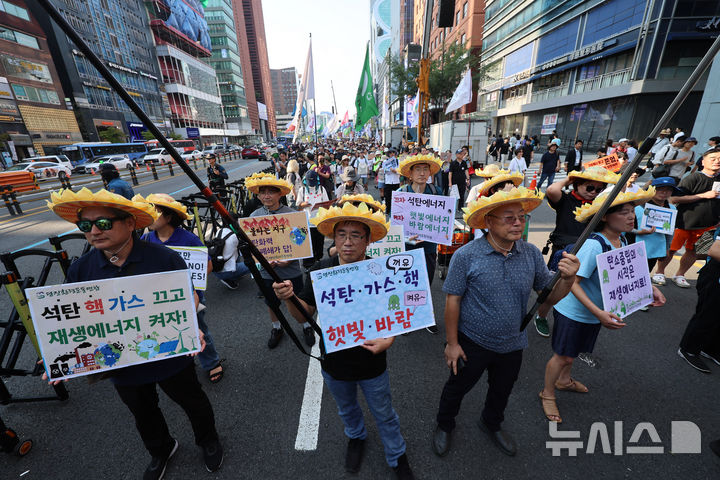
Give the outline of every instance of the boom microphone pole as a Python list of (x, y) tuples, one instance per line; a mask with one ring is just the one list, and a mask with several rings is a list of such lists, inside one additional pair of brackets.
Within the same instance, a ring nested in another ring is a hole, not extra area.
[[(638, 152), (632, 161), (626, 168), (620, 179), (611, 191), (598, 212), (593, 216), (583, 231), (570, 253), (575, 256), (600, 221), (632, 174), (652, 147), (658, 134), (677, 112), (691, 91), (705, 72), (709, 68), (720, 49), (720, 36), (718, 36), (705, 55), (689, 77), (672, 102), (640, 147)], [(533, 318), (540, 305), (545, 302), (548, 296), (560, 278), (560, 273), (556, 271), (551, 281), (540, 293), (535, 303), (523, 320), (520, 330), (524, 330)]]
[[(202, 181), (173, 146), (117, 80), (105, 65), (102, 60), (98, 57), (52, 4), (49, 0), (37, 0), (37, 2), (54, 22), (58, 25), (134, 113), (166, 150), (177, 164), (197, 187), (200, 192), (220, 215), (224, 224), (230, 228), (249, 252), (271, 276), (274, 281), (279, 283), (283, 281), (278, 275), (267, 260), (240, 227), (238, 221), (234, 219), (212, 191)], [(308, 356), (312, 356), (302, 345), (279, 307), (270, 307), (284, 328), (300, 351)], [(310, 314), (306, 311), (295, 295), (290, 300), (320, 337), (321, 360), (324, 356), (325, 352), (321, 329)], [(268, 299), (271, 294), (270, 288), (266, 287), (259, 275), (252, 275), (264, 296)]]

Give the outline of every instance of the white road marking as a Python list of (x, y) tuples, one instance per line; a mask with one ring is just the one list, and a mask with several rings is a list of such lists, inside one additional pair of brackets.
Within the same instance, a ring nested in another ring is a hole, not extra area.
[[(322, 400), (323, 386), (320, 361), (310, 357), (304, 393), (295, 445), (295, 450), (308, 451), (313, 451), (317, 449), (318, 435)], [(320, 355), (319, 342), (317, 340), (312, 349), (312, 353), (315, 357)]]

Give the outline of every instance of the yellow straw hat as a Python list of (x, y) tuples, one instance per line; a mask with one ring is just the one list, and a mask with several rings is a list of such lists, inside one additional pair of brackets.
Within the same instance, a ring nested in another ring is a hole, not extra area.
[(320, 233), (327, 237), (333, 237), (336, 224), (345, 221), (354, 221), (363, 223), (370, 228), (370, 243), (375, 242), (385, 237), (390, 226), (385, 217), (384, 213), (379, 211), (374, 212), (364, 203), (360, 203), (358, 207), (347, 201), (342, 207), (319, 208), (317, 216), (310, 220), (317, 228)]
[(476, 176), (487, 178), (490, 178), (503, 172), (497, 164), (489, 164), (484, 169), (476, 170)]
[[(622, 192), (618, 194), (611, 204), (611, 208), (625, 203), (645, 203), (654, 197), (656, 191), (654, 187), (650, 186), (647, 190), (640, 190), (637, 192)], [(592, 203), (587, 203), (582, 206), (577, 208), (574, 212), (576, 221), (583, 223), (587, 221), (600, 210), (601, 206), (607, 198), (608, 194), (604, 193), (596, 197)]]
[(573, 171), (567, 176), (570, 178), (580, 178), (607, 184), (615, 184), (620, 180), (620, 175), (612, 172), (601, 166), (593, 166), (580, 171)]
[(480, 197), (476, 200), (469, 203), (467, 207), (463, 208), (464, 214), (463, 218), (466, 224), (472, 228), (486, 228), (486, 215), (496, 208), (509, 204), (516, 203), (520, 203), (525, 211), (527, 213), (538, 207), (542, 202), (544, 194), (527, 189), (523, 187), (519, 187), (508, 191), (499, 191), (488, 197)]
[(503, 182), (510, 181), (517, 187), (523, 183), (524, 175), (518, 172), (511, 173), (501, 169), (500, 172), (482, 183), (478, 190), (478, 197), (485, 195), (485, 193), (489, 191), (491, 187)]
[(386, 207), (378, 201), (374, 199), (371, 195), (367, 194), (354, 194), (352, 195), (343, 195), (337, 202), (337, 207), (342, 207), (344, 203), (349, 202), (359, 207), (359, 203), (365, 203), (367, 207), (375, 211), (379, 211), (386, 212)]
[(190, 219), (191, 215), (188, 214), (186, 206), (176, 200), (168, 194), (164, 193), (153, 193), (144, 198), (139, 194), (135, 195), (132, 200), (138, 202), (144, 202), (152, 204), (156, 206), (163, 206), (177, 212), (182, 219)]
[(399, 171), (401, 175), (409, 178), (411, 175), (411, 170), (413, 166), (420, 164), (427, 164), (430, 168), (430, 176), (433, 176), (439, 172), (442, 166), (442, 161), (431, 155), (415, 155), (407, 157), (399, 163)]
[(292, 185), (287, 181), (283, 179), (278, 179), (272, 174), (257, 173), (245, 178), (245, 185), (248, 190), (255, 194), (259, 194), (260, 187), (273, 187), (278, 189), (281, 191), (281, 195), (286, 195), (292, 191)]
[(65, 188), (61, 193), (52, 192), (50, 199), (47, 203), (48, 208), (60, 217), (69, 222), (76, 223), (79, 219), (79, 214), (82, 209), (90, 207), (101, 207), (117, 209), (128, 213), (136, 219), (136, 228), (140, 229), (151, 225), (159, 215), (154, 207), (147, 203), (133, 201), (121, 196), (102, 189), (95, 193), (86, 188), (82, 188), (77, 193)]

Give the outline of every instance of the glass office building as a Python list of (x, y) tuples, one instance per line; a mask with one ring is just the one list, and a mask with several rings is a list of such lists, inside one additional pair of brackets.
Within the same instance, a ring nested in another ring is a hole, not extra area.
[[(707, 50), (717, 34), (703, 26), (720, 12), (720, 2), (707, 0), (537, 0), (531, 2), (514, 0), (492, 0), (487, 2), (482, 57), (489, 74), (480, 86), (478, 108), (492, 118), (492, 131), (506, 136), (518, 133), (532, 135), (549, 134), (555, 129), (566, 147), (576, 138), (585, 140), (587, 152), (600, 146), (609, 138), (616, 140), (622, 137), (644, 139)], [(690, 133), (705, 84), (703, 78), (669, 126), (680, 126)]]

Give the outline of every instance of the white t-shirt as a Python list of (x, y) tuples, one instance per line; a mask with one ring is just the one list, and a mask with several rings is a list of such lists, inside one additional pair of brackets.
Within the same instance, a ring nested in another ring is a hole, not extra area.
[(524, 174), (527, 169), (527, 166), (524, 158), (514, 157), (510, 163), (509, 167), (509, 171), (512, 173), (516, 172)]
[(632, 162), (635, 156), (637, 155), (638, 151), (638, 150), (631, 146), (628, 146), (627, 149), (628, 162)]
[[(236, 235), (230, 234), (225, 240), (222, 256), (225, 260), (225, 262), (221, 271), (225, 272), (230, 271), (235, 271), (237, 259), (239, 255), (238, 248), (239, 241)], [(218, 238), (223, 238), (232, 232), (229, 228), (224, 228), (219, 232)]]
[(362, 176), (366, 176), (368, 173), (370, 165), (370, 161), (365, 157), (358, 157), (356, 160), (356, 165), (357, 173)]

